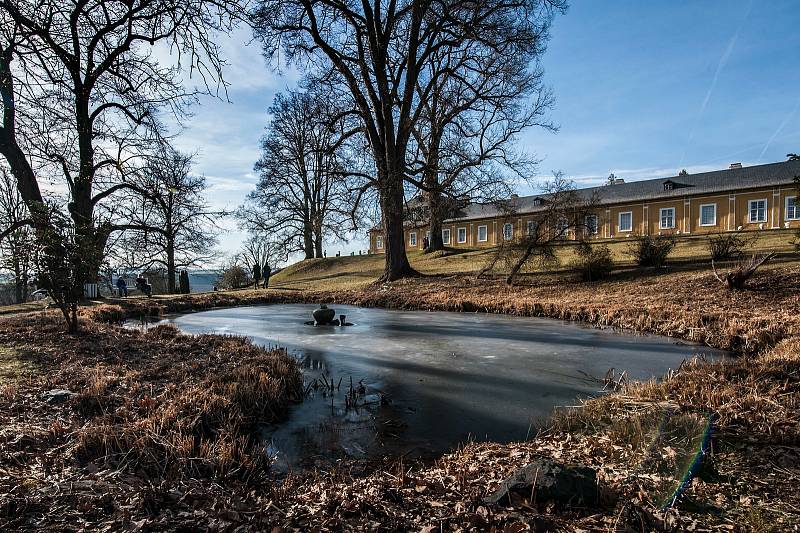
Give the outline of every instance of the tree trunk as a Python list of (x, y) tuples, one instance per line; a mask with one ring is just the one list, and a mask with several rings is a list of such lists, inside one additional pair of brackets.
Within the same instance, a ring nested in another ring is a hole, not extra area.
[(385, 179), (381, 180), (384, 185), (380, 193), (380, 202), (383, 220), (385, 259), (384, 273), (378, 280), (386, 282), (420, 275), (410, 265), (405, 248), (404, 221), (404, 192), (402, 179)]
[(522, 267), (527, 261), (531, 255), (533, 251), (533, 247), (528, 245), (519, 260), (515, 263), (506, 279), (506, 283), (509, 285), (512, 285), (516, 276)]
[(315, 255), (318, 259), (323, 257), (323, 243), (322, 239), (321, 232), (318, 231), (316, 236), (315, 239)]
[(176, 274), (175, 257), (174, 242), (172, 238), (168, 238), (166, 247), (167, 263), (167, 290), (169, 294), (176, 294), (176, 282), (175, 284)]
[(67, 327), (68, 333), (73, 334), (78, 333), (77, 302), (74, 302), (61, 309), (67, 323)]
[(23, 277), (23, 274), (19, 258), (15, 257), (13, 260), (14, 279), (15, 285), (15, 302), (18, 304), (24, 303), (26, 299), (27, 287), (27, 279)]
[(305, 259), (310, 259), (314, 258), (314, 244), (313, 233), (310, 227), (307, 223), (304, 229), (304, 247)]
[(437, 189), (431, 189), (428, 193), (429, 221), (429, 226), (430, 236), (428, 242), (428, 246), (425, 250), (426, 253), (443, 250), (444, 246), (442, 234), (442, 219), (441, 192)]
[(89, 112), (89, 97), (82, 92), (76, 96), (76, 122), (79, 158), (80, 164), (78, 176), (74, 180), (74, 184), (71, 188), (71, 202), (67, 205), (74, 224), (76, 242), (79, 256), (73, 261), (75, 269), (74, 276), (74, 289), (79, 300), (82, 296), (83, 285), (91, 280), (92, 276), (99, 272), (102, 254), (102, 250), (98, 250), (98, 233), (94, 225), (93, 212), (92, 192), (94, 173), (94, 148), (92, 142), (93, 127)]

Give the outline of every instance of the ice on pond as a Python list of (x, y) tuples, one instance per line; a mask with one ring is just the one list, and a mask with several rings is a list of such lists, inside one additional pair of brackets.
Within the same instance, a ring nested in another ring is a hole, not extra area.
[[(213, 310), (172, 317), (168, 320), (187, 333), (221, 332), (244, 335), (265, 346), (284, 346), (301, 361), (307, 387), (318, 380), (318, 388), (310, 387), (307, 401), (292, 408), (289, 420), (266, 430), (265, 435), (279, 459), (290, 464), (309, 458), (380, 456), (398, 453), (431, 454), (447, 451), (468, 440), (524, 441), (537, 423), (550, 414), (555, 406), (574, 405), (582, 398), (599, 393), (604, 385), (591, 377), (602, 378), (612, 368), (634, 380), (660, 376), (686, 359), (702, 353), (715, 358), (724, 352), (656, 336), (624, 333), (556, 320), (485, 314), (386, 310), (330, 305), (356, 325), (347, 327), (312, 327), (305, 324), (316, 306), (309, 304), (283, 304)], [(353, 389), (362, 384), (364, 389), (355, 402), (347, 399), (352, 377)], [(322, 385), (333, 383), (332, 394)]]

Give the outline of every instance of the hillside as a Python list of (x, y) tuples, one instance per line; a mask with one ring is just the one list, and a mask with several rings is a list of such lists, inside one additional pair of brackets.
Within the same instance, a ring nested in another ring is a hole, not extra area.
[[(285, 268), (272, 278), (270, 286), (275, 288), (301, 290), (331, 290), (352, 289), (364, 286), (375, 281), (383, 273), (384, 255), (373, 255), (332, 257), (300, 261)], [(472, 250), (458, 250), (452, 249), (443, 253), (429, 254), (410, 252), (409, 256), (412, 266), (422, 273), (428, 275), (441, 275), (473, 273), (482, 268), (491, 258), (494, 249)], [(697, 237), (681, 238), (669, 259), (675, 266), (709, 261), (708, 237)], [(794, 251), (794, 232), (790, 230), (775, 230), (760, 236), (754, 242), (749, 251), (774, 251), (789, 253)], [(621, 268), (632, 266), (631, 259), (626, 253), (629, 243), (624, 240), (607, 243), (615, 260)], [(564, 243), (557, 252), (560, 265), (555, 270), (567, 270), (574, 259), (576, 243)]]

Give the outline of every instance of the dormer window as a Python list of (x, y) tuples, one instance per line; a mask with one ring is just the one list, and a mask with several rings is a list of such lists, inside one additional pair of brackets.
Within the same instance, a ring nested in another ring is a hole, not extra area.
[(541, 199), (539, 198), (535, 198), (533, 201), (533, 205), (536, 206), (540, 206), (541, 204)]
[(674, 189), (674, 183), (670, 181), (666, 181), (668, 182), (664, 182), (664, 191), (670, 191)]

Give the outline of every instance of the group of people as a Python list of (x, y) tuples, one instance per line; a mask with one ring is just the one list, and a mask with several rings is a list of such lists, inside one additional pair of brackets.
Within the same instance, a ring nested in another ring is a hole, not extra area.
[[(136, 278), (135, 288), (150, 298), (152, 295), (152, 287), (147, 278), (140, 274)], [(120, 297), (128, 297), (128, 288), (127, 283), (124, 278), (120, 277), (117, 280), (116, 284), (118, 291)]]
[[(257, 289), (259, 286), (259, 281), (263, 281), (263, 288), (268, 288), (270, 278), (272, 271), (271, 267), (266, 263), (262, 269), (254, 267), (254, 278)], [(135, 284), (135, 288), (148, 297), (152, 297), (152, 287), (147, 278), (138, 273)], [(119, 277), (116, 282), (117, 293), (121, 297), (127, 297), (129, 293), (127, 282), (123, 277)], [(219, 290), (218, 286), (214, 284), (213, 289), (215, 291)]]

